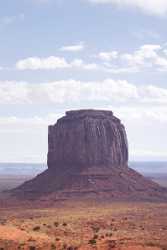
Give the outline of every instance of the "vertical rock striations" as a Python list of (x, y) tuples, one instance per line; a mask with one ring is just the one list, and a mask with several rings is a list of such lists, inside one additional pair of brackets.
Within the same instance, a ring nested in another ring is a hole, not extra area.
[(49, 126), (49, 137), (48, 167), (53, 169), (57, 169), (63, 166), (69, 168), (75, 166), (79, 168), (86, 168), (94, 166), (98, 167), (102, 166), (115, 167), (126, 167), (128, 160), (128, 150), (127, 139), (124, 127), (121, 123), (120, 120), (113, 116), (113, 113), (110, 111), (88, 110), (81, 110), (77, 111), (72, 111), (66, 112), (66, 116), (65, 116), (58, 120), (54, 126)]

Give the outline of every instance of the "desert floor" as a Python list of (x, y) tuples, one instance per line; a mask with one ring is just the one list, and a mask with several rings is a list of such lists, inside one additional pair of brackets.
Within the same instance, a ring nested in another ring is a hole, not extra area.
[(160, 249), (167, 250), (167, 204), (159, 203), (122, 202), (102, 203), (88, 201), (82, 202), (74, 201), (72, 202), (61, 202), (48, 207), (44, 206), (41, 208), (29, 205), (18, 205), (0, 209), (0, 250), (30, 249), (28, 250), (42, 249), (75, 250), (73, 249), (86, 250), (92, 249), (105, 250), (113, 249), (118, 250), (156, 250)]

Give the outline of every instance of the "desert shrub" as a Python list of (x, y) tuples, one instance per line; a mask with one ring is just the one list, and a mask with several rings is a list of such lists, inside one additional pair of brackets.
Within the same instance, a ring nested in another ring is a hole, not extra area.
[(69, 246), (68, 248), (67, 246), (67, 250), (77, 250), (78, 248), (73, 246)]
[(56, 249), (56, 247), (52, 242), (51, 247), (52, 249)]
[(31, 246), (30, 245), (29, 250), (36, 250), (36, 247), (35, 246)]
[(114, 225), (112, 222), (110, 225), (110, 227), (111, 229)]
[(66, 224), (65, 222), (61, 225), (66, 226), (67, 226), (67, 222)]
[(67, 243), (66, 245), (64, 242), (63, 247), (62, 249), (65, 250), (67, 249)]
[(33, 231), (39, 231), (40, 230), (40, 226), (35, 226), (33, 229)]
[(25, 244), (26, 243), (21, 243), (18, 247), (18, 249), (21, 249)]
[(108, 245), (111, 249), (116, 247), (116, 241), (114, 240), (110, 240), (109, 242), (108, 240)]
[(96, 233), (93, 237), (93, 239), (96, 239), (94, 240), (98, 239), (98, 235)]
[(89, 244), (94, 245), (96, 244), (96, 240), (94, 239), (90, 239), (89, 242)]
[(98, 233), (100, 231), (100, 227), (96, 226), (92, 226), (92, 230), (96, 233)]
[(58, 222), (54, 222), (55, 227), (58, 227), (59, 225), (59, 223)]
[(167, 245), (163, 245), (159, 244), (161, 245), (154, 243), (156, 242), (147, 242), (147, 246), (152, 247), (157, 247), (162, 249), (160, 250), (167, 250)]
[(153, 242), (149, 242), (148, 241), (147, 246), (153, 247), (157, 246), (157, 244)]

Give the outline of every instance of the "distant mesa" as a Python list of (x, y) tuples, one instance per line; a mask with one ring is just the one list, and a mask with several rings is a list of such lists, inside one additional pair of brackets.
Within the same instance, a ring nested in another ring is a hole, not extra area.
[(100, 110), (77, 110), (66, 112), (66, 115), (57, 121), (55, 125), (49, 126), (48, 141), (48, 169), (34, 179), (27, 182), (15, 189), (10, 193), (20, 199), (38, 199), (42, 198), (58, 200), (61, 199), (78, 199), (84, 198), (120, 200), (122, 199), (129, 200), (162, 200), (167, 199), (167, 189), (161, 187), (157, 184), (146, 178), (128, 167), (128, 145), (126, 133), (124, 126), (118, 118), (114, 116), (112, 111)]

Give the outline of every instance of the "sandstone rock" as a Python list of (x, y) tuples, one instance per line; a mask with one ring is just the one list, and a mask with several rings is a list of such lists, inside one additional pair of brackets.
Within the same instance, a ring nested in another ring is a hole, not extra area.
[(78, 111), (72, 111), (66, 112), (66, 116), (58, 120), (54, 126), (49, 126), (49, 134), (48, 138), (49, 143), (48, 162), (48, 167), (53, 169), (58, 168), (65, 166), (68, 168), (75, 166), (79, 168), (83, 167), (84, 168), (95, 166), (102, 166), (115, 167), (119, 166), (123, 167), (127, 166), (128, 158), (128, 150), (127, 139), (125, 129), (120, 120), (113, 116), (113, 114), (111, 111), (89, 110), (80, 110)]
[(161, 187), (157, 184), (141, 175), (128, 167), (128, 144), (125, 129), (118, 118), (115, 117), (111, 111), (92, 110), (78, 110), (66, 112), (66, 115), (57, 121), (56, 125), (49, 126), (48, 145), (48, 169), (33, 179), (27, 182), (15, 189), (11, 191), (11, 194), (18, 198), (27, 199), (38, 199), (44, 196), (45, 201), (79, 198), (80, 199), (86, 198), (109, 200), (155, 200), (162, 201), (167, 200), (167, 189)]

